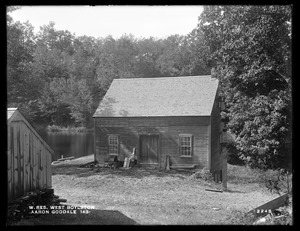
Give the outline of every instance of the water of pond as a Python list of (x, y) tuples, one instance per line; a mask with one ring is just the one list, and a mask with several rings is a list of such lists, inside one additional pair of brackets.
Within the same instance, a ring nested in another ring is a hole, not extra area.
[(88, 132), (84, 133), (84, 132), (79, 133), (69, 132), (49, 132), (45, 130), (40, 130), (39, 133), (47, 143), (54, 151), (54, 153), (52, 157), (52, 161), (59, 159), (63, 154), (63, 157), (69, 157), (73, 156), (76, 158), (83, 156), (89, 155), (94, 153), (94, 139), (93, 132)]

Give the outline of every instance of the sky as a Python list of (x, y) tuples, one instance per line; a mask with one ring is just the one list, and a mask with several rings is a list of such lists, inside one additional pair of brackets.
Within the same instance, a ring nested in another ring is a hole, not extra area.
[(25, 22), (28, 20), (34, 27), (37, 33), (42, 25), (48, 25), (50, 21), (55, 22), (55, 29), (60, 30), (67, 30), (77, 36), (88, 35), (96, 38), (111, 35), (116, 39), (120, 37), (124, 34), (132, 34), (137, 38), (143, 37), (147, 38), (151, 36), (157, 38), (165, 38), (173, 34), (185, 35), (195, 29), (197, 25), (199, 17), (204, 7), (198, 5), (182, 6), (175, 6), (170, 6), (23, 6), (19, 9), (10, 13), (15, 21)]

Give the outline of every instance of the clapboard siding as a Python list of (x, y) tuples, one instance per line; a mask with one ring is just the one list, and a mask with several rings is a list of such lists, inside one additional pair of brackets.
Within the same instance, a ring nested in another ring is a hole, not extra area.
[[(207, 166), (208, 142), (208, 131), (207, 126), (173, 126), (169, 128), (168, 133), (163, 134), (162, 139), (162, 146), (161, 159), (162, 161), (161, 165), (165, 167), (165, 160), (166, 155), (169, 155), (171, 164), (199, 164), (201, 168)], [(179, 147), (179, 134), (191, 134), (193, 137), (193, 153), (192, 157), (181, 157)]]
[[(160, 155), (160, 166), (163, 167), (166, 155), (170, 155), (170, 159), (172, 163), (176, 164), (180, 163), (185, 164), (200, 164), (200, 166), (207, 166), (208, 136), (208, 127), (209, 117), (185, 117), (179, 118), (165, 117), (151, 118), (146, 118), (95, 118), (95, 158), (99, 163), (106, 161), (110, 158), (108, 151), (108, 138), (109, 134), (114, 134), (119, 135), (119, 154), (118, 159), (122, 160), (131, 153), (135, 146), (137, 156), (139, 156), (139, 137), (144, 134), (159, 135), (159, 141), (160, 147), (159, 151)], [(193, 134), (193, 157), (180, 157), (179, 148), (179, 134)], [(122, 127), (122, 124), (129, 124), (126, 126)], [(109, 122), (106, 120), (112, 120)]]
[(110, 117), (112, 118), (106, 117), (98, 117), (94, 118), (95, 120), (95, 126), (98, 127), (140, 127), (158, 127), (181, 126), (204, 126), (209, 124), (210, 122), (210, 116), (185, 116), (187, 117), (181, 116), (183, 117)]
[(189, 117), (169, 117), (167, 118), (168, 122), (168, 126), (204, 126), (209, 125), (210, 121), (210, 117), (208, 116), (200, 116), (202, 117), (196, 116), (191, 116)]
[(42, 188), (51, 187), (52, 184), (51, 179), (51, 156), (53, 152), (48, 146), (45, 146), (45, 142), (41, 138), (33, 129), (21, 114), (17, 110), (11, 119), (9, 118), (7, 130), (8, 135), (7, 164), (7, 191), (8, 201), (12, 201), (27, 192)]

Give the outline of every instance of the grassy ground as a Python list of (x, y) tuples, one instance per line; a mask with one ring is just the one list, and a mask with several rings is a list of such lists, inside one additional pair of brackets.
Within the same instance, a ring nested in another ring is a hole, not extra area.
[[(138, 168), (128, 169), (115, 169), (101, 168), (97, 169), (83, 168), (79, 168), (77, 159), (76, 164), (70, 161), (61, 165), (53, 166), (53, 174), (52, 181), (55, 194), (63, 198), (67, 199), (67, 203), (75, 206), (86, 205), (94, 206), (95, 210), (93, 214), (98, 212), (101, 219), (98, 219), (98, 224), (107, 219), (102, 219), (106, 212), (104, 214), (98, 211), (117, 211), (122, 218), (117, 216), (115, 220), (110, 220), (110, 224), (133, 224), (151, 225), (160, 224), (164, 225), (173, 224), (187, 225), (216, 224), (231, 224), (228, 218), (233, 211), (240, 210), (249, 210), (258, 206), (276, 197), (276, 194), (272, 194), (260, 185), (258, 173), (244, 167), (228, 165), (228, 191), (222, 193), (207, 191), (205, 189), (211, 187), (210, 183), (192, 177), (192, 172), (177, 172), (173, 170), (168, 172), (163, 171)], [(68, 221), (62, 221), (66, 224), (82, 224), (82, 219), (73, 219)], [(45, 217), (50, 215), (43, 215), (40, 217)], [(34, 218), (30, 223), (33, 224)]]

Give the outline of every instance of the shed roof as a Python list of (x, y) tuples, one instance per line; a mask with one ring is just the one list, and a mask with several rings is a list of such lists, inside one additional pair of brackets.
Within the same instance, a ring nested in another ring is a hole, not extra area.
[(111, 85), (96, 111), (93, 117), (133, 117), (156, 116), (209, 116), (211, 113), (218, 86), (218, 81), (209, 75), (203, 76), (166, 77), (156, 78), (142, 78), (120, 79), (114, 79)]

